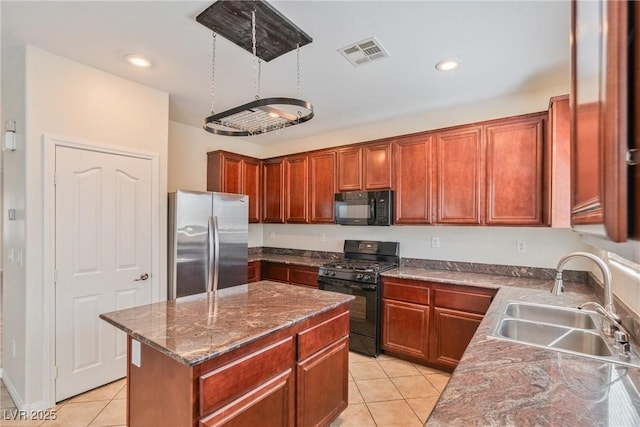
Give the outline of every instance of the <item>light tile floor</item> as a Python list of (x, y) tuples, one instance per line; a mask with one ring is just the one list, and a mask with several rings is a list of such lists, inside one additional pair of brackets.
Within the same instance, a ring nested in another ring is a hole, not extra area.
[(423, 426), (450, 377), (448, 373), (383, 355), (375, 359), (351, 352), (349, 359), (349, 406), (331, 425), (331, 427), (364, 427), (368, 426), (387, 427)]
[[(0, 402), (0, 426), (23, 427), (41, 426), (48, 427), (87, 427), (126, 426), (126, 380), (122, 379), (63, 401), (57, 404), (53, 411), (43, 411), (39, 414), (26, 414), (21, 418), (3, 382), (1, 387)], [(47, 414), (51, 419), (55, 413), (55, 419), (42, 420), (32, 419)]]
[[(375, 359), (355, 353), (350, 353), (349, 364), (349, 406), (330, 426), (335, 427), (364, 427), (368, 426), (387, 427), (399, 427), (422, 426), (449, 379), (449, 374), (441, 371), (382, 355)], [(55, 410), (56, 420), (16, 420), (17, 410), (3, 383), (1, 387), (0, 402), (0, 427), (30, 427), (34, 426), (55, 427), (91, 427), (124, 426), (126, 422), (126, 380), (122, 379), (66, 400), (56, 405)]]

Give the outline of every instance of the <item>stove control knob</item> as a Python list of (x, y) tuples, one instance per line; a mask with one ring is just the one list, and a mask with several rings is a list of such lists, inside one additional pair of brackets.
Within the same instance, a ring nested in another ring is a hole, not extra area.
[(331, 271), (331, 276), (335, 276), (336, 275), (335, 271)]
[(326, 276), (330, 275), (330, 271), (326, 270), (322, 273)]
[(370, 277), (369, 275), (364, 275), (364, 280), (367, 281), (371, 278)]
[(363, 274), (359, 273), (356, 275), (356, 279), (359, 280), (363, 279)]

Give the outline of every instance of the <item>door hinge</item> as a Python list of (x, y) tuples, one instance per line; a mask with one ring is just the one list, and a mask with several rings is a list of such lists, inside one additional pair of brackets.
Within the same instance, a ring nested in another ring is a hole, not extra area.
[(54, 283), (57, 283), (58, 279), (58, 271), (56, 270), (54, 270)]
[(57, 185), (57, 181), (56, 174), (53, 174), (53, 185), (55, 186)]
[(636, 149), (628, 149), (626, 153), (626, 161), (627, 165), (632, 166), (638, 165), (640, 161), (640, 150)]

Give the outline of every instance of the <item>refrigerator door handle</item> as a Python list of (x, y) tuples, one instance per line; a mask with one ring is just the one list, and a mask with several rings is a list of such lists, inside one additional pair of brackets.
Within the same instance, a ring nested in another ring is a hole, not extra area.
[(213, 221), (214, 220), (211, 215), (208, 219), (208, 226), (207, 233), (208, 231), (207, 246), (208, 251), (207, 268), (207, 292), (212, 292), (213, 290), (214, 259), (215, 254), (214, 241), (215, 237), (215, 233)]
[(218, 288), (219, 274), (219, 268), (220, 246), (219, 235), (218, 220), (217, 216), (211, 216), (209, 219), (208, 229), (209, 237), (209, 261), (208, 284), (208, 292), (216, 292)]

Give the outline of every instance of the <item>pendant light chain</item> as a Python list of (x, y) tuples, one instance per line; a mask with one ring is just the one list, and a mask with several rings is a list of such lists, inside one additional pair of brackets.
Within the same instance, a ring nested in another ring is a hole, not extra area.
[(297, 63), (297, 97), (299, 98), (301, 97), (300, 90), (300, 43), (298, 42), (296, 47)]
[(252, 49), (254, 58), (253, 69), (254, 75), (255, 97), (256, 100), (260, 99), (261, 60), (257, 57), (256, 36), (256, 12), (255, 9), (252, 13)]
[(217, 34), (213, 31), (212, 42), (212, 61), (211, 84), (211, 115), (213, 115), (215, 110), (215, 68), (216, 46), (216, 38)]

